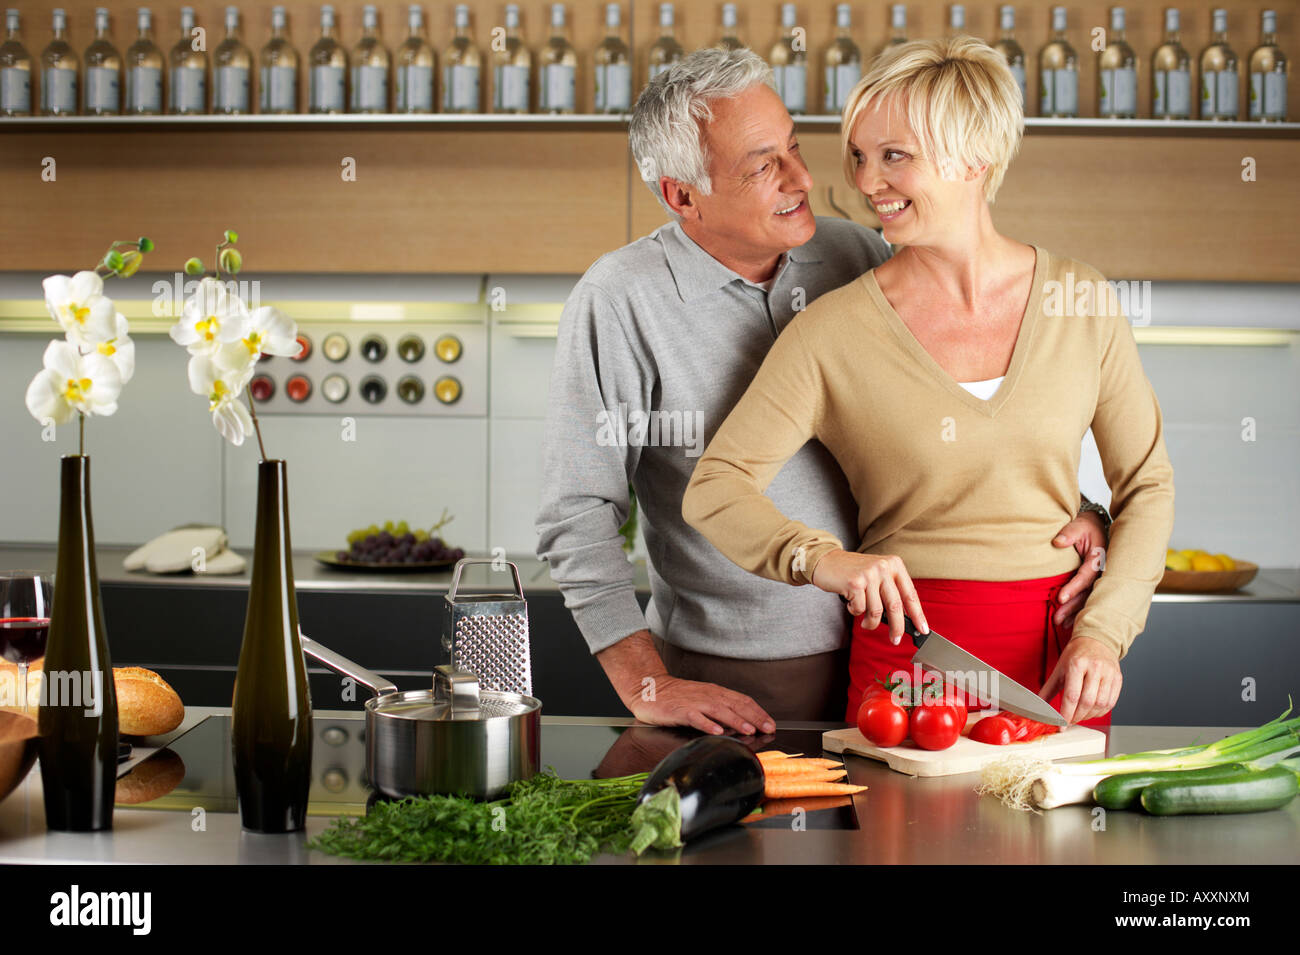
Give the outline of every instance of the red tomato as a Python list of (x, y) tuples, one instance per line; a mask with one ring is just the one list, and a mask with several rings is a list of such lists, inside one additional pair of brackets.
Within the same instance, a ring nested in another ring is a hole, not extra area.
[(1007, 745), (1014, 741), (1017, 730), (1016, 724), (1004, 715), (1000, 714), (982, 718), (974, 724), (968, 737), (975, 741), (995, 745)]
[(888, 694), (879, 693), (868, 696), (860, 707), (857, 720), (859, 729), (865, 739), (875, 745), (885, 747), (897, 746), (906, 738), (908, 730), (908, 717), (906, 711), (892, 700)]
[(955, 744), (960, 735), (962, 723), (958, 721), (958, 712), (954, 707), (942, 704), (929, 704), (916, 707), (912, 710), (910, 720), (910, 734), (912, 739), (919, 747), (929, 750), (940, 750), (948, 748)]
[(968, 710), (961, 693), (952, 687), (945, 687), (944, 704), (952, 707), (957, 711), (959, 726), (964, 728), (967, 720)]

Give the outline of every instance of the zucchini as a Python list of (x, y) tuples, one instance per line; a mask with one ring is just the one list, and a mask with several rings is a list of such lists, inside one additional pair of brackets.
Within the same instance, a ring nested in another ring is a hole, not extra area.
[(1160, 782), (1186, 782), (1226, 778), (1251, 773), (1251, 768), (1241, 763), (1227, 763), (1206, 767), (1183, 770), (1173, 770), (1118, 774), (1106, 777), (1093, 788), (1094, 803), (1107, 809), (1124, 810), (1139, 808), (1142, 791), (1148, 786)]
[(1151, 784), (1142, 791), (1141, 804), (1146, 811), (1155, 815), (1169, 815), (1203, 813), (1234, 813), (1264, 811), (1279, 808), (1291, 801), (1300, 790), (1300, 777), (1289, 768), (1280, 765), (1242, 776), (1223, 779), (1180, 782), (1168, 781)]

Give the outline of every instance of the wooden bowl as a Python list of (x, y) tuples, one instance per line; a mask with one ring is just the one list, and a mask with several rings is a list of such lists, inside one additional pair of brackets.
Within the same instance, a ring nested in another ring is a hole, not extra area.
[(7, 797), (24, 779), (36, 761), (37, 755), (38, 723), (34, 717), (3, 709), (0, 713), (0, 801)]
[(1217, 571), (1178, 571), (1166, 569), (1162, 579), (1157, 588), (1157, 592), (1174, 593), (1228, 593), (1241, 588), (1253, 580), (1259, 569), (1255, 563), (1237, 560), (1233, 570)]

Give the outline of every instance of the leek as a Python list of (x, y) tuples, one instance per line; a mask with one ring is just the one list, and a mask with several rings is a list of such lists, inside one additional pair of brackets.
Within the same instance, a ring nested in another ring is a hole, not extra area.
[(1300, 717), (1286, 720), (1293, 707), (1289, 706), (1280, 716), (1257, 728), (1229, 736), (1215, 742), (1189, 747), (1121, 755), (1093, 761), (1054, 764), (1045, 760), (1011, 757), (985, 767), (978, 793), (996, 795), (1006, 806), (1024, 810), (1050, 809), (1065, 805), (1091, 803), (1093, 787), (1103, 779), (1116, 774), (1202, 768), (1232, 762), (1276, 761), (1293, 752), (1300, 737)]

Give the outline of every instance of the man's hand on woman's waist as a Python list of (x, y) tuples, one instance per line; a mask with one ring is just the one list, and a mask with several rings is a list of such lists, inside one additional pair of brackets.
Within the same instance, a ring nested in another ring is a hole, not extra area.
[(1074, 577), (1061, 588), (1058, 595), (1060, 605), (1054, 613), (1053, 620), (1056, 625), (1063, 628), (1071, 626), (1077, 613), (1082, 609), (1104, 567), (1105, 549), (1108, 543), (1108, 536), (1102, 518), (1093, 511), (1084, 511), (1065, 526), (1052, 542), (1055, 547), (1073, 547), (1083, 559)]

